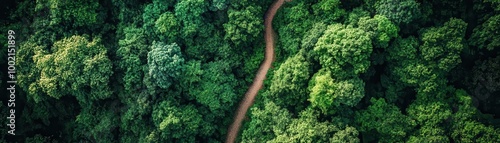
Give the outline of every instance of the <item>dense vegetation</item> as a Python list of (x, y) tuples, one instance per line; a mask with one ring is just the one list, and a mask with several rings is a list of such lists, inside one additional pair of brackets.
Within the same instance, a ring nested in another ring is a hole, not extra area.
[[(263, 17), (272, 0), (148, 0), (140, 2), (131, 0), (35, 0), (1, 2), (0, 38), (2, 48), (0, 56), (2, 87), (6, 87), (6, 63), (7, 32), (10, 28), (16, 32), (17, 95), (16, 100), (16, 136), (7, 135), (7, 92), (2, 92), (0, 128), (2, 142), (131, 142), (223, 142), (236, 108), (264, 57)], [(500, 0), (492, 0), (294, 0), (285, 4), (278, 12), (273, 23), (276, 34), (276, 59), (240, 133), (239, 141), (246, 142), (500, 142)]]

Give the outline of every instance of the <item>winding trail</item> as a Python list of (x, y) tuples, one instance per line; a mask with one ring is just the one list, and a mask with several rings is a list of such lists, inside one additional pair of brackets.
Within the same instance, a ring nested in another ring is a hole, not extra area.
[(274, 61), (274, 55), (275, 57), (274, 50), (274, 32), (272, 26), (272, 21), (277, 11), (282, 5), (286, 0), (276, 0), (269, 8), (266, 14), (264, 23), (265, 25), (265, 33), (264, 37), (266, 42), (265, 57), (264, 61), (262, 62), (258, 71), (254, 79), (252, 84), (249, 88), (240, 104), (235, 116), (234, 117), (234, 122), (230, 125), (226, 139), (226, 143), (234, 143), (236, 138), (238, 134), (244, 118), (249, 108), (253, 103), (256, 96), (258, 92), (263, 86), (263, 82), (269, 69)]

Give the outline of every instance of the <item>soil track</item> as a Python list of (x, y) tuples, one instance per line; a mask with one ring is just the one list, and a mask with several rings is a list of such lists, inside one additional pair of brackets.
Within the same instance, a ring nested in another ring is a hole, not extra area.
[(226, 139), (226, 143), (234, 143), (236, 138), (238, 134), (243, 120), (249, 108), (253, 103), (258, 91), (262, 88), (264, 79), (265, 79), (266, 75), (274, 60), (274, 36), (273, 38), (274, 32), (272, 26), (272, 21), (277, 11), (282, 5), (284, 2), (284, 0), (276, 0), (269, 8), (266, 14), (265, 19), (265, 33), (264, 37), (266, 42), (265, 57), (264, 61), (262, 62), (258, 71), (254, 79), (252, 84), (249, 88), (240, 104), (235, 116), (234, 117), (234, 122), (230, 125)]

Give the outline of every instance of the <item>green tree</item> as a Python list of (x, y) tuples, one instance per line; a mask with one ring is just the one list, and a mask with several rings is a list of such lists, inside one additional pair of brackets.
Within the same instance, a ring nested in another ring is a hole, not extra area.
[(260, 108), (254, 105), (250, 110), (250, 114), (251, 120), (246, 125), (246, 127), (242, 133), (242, 142), (249, 142), (254, 143), (270, 141), (276, 137), (276, 134), (280, 134), (284, 132), (289, 125), (292, 117), (288, 110), (282, 108), (278, 106), (271, 101), (264, 103), (264, 107)]
[[(325, 68), (329, 68), (336, 77), (342, 78), (351, 76), (359, 74), (366, 72), (370, 64), (369, 58), (372, 51), (372, 46), (369, 34), (359, 28), (355, 28), (348, 26), (347, 27), (340, 24), (329, 25), (323, 36), (319, 38), (317, 43), (313, 50), (317, 56), (321, 65)], [(339, 74), (344, 73), (346, 74)]]
[(465, 32), (467, 25), (463, 20), (457, 19), (452, 18), (441, 27), (437, 28), (433, 27), (425, 30), (421, 36), (421, 39), (423, 43), (420, 47), (421, 55), (424, 60), (428, 61), (430, 65), (437, 66), (441, 70), (448, 72), (458, 64), (461, 63), (460, 54), (465, 45)]
[(73, 27), (88, 26), (90, 29), (92, 25), (93, 26), (98, 25), (103, 23), (105, 15), (98, 12), (101, 10), (100, 6), (99, 1), (95, 0), (89, 0), (91, 1), (83, 0), (74, 1), (54, 0), (48, 0), (48, 3), (45, 5), (48, 6), (50, 14), (50, 25), (59, 25), (59, 26), (63, 25)]
[(349, 14), (346, 18), (345, 24), (350, 25), (357, 26), (359, 25), (357, 25), (360, 19), (364, 17), (370, 17), (370, 12), (367, 11), (360, 7), (356, 7), (358, 8), (355, 8), (351, 11), (347, 14)]
[(332, 132), (337, 131), (336, 127), (328, 122), (321, 122), (317, 120), (319, 114), (310, 108), (309, 108), (301, 112), (298, 119), (293, 119), (284, 131), (280, 132), (275, 132), (276, 138), (268, 142), (274, 143), (295, 142), (329, 142), (329, 136), (331, 136)]
[(497, 35), (500, 30), (499, 26), (497, 25), (500, 25), (500, 14), (491, 17), (486, 21), (480, 25), (475, 28), (474, 29), (472, 35), (469, 40), (469, 42), (472, 46), (476, 46), (479, 49), (486, 49), (490, 51), (495, 49), (496, 48), (500, 47), (500, 39), (496, 36), (490, 36), (493, 35)]
[(481, 61), (476, 61), (476, 65), (472, 69), (471, 76), (467, 77), (466, 80), (468, 85), (468, 91), (470, 91), (471, 95), (475, 97), (481, 104), (478, 106), (485, 111), (490, 112), (499, 113), (495, 105), (498, 105), (498, 96), (494, 96), (500, 91), (500, 73), (498, 72), (500, 69), (500, 56)]
[(274, 24), (273, 27), (276, 27), (279, 38), (278, 42), (280, 46), (283, 51), (281, 51), (284, 56), (293, 55), (299, 52), (301, 39), (306, 32), (314, 23), (314, 15), (308, 10), (309, 6), (304, 2), (299, 2), (298, 4), (294, 4), (293, 7), (280, 9), (275, 18), (276, 23), (280, 24)]
[[(370, 136), (369, 131), (375, 130), (379, 137), (379, 142), (395, 142), (404, 140), (408, 136), (412, 129), (416, 124), (414, 120), (407, 116), (402, 113), (397, 106), (390, 104), (386, 103), (384, 99), (380, 99), (370, 98), (371, 105), (367, 109), (357, 112), (355, 116), (355, 122), (360, 125), (359, 129), (362, 133), (363, 136)], [(371, 136), (376, 136), (375, 134)]]
[[(175, 1), (171, 0), (153, 0), (152, 3), (148, 4), (144, 6), (144, 11), (142, 14), (143, 26), (142, 24), (144, 31), (145, 29), (145, 34), (146, 34), (154, 40), (158, 35), (162, 35), (166, 36), (175, 35), (180, 32), (175, 30), (177, 21), (175, 21), (175, 16), (173, 19), (170, 12), (175, 3)], [(167, 30), (171, 30), (172, 31), (167, 31)]]
[(287, 59), (284, 63), (280, 65), (279, 69), (275, 71), (269, 90), (270, 93), (268, 99), (280, 99), (274, 101), (280, 106), (286, 108), (292, 107), (296, 107), (300, 111), (303, 107), (307, 98), (308, 93), (306, 88), (309, 80), (311, 70), (310, 64), (304, 57), (305, 53), (302, 49), (299, 53), (294, 56)]
[(211, 4), (209, 8), (212, 11), (225, 10), (228, 6), (229, 1), (227, 0), (212, 0)]
[(174, 10), (176, 18), (179, 19), (182, 26), (181, 30), (181, 34), (183, 38), (190, 38), (202, 30), (201, 27), (205, 24), (204, 19), (202, 15), (204, 13), (208, 10), (208, 3), (203, 0), (180, 0), (175, 4), (175, 8)]
[(414, 0), (380, 0), (375, 3), (375, 7), (376, 11), (377, 14), (382, 15), (386, 17), (391, 21), (397, 25), (402, 24), (408, 24), (413, 21), (419, 18), (421, 14), (420, 11), (420, 4)]
[(473, 102), (471, 96), (468, 95), (465, 90), (456, 90), (454, 94), (455, 103), (459, 103), (454, 105), (458, 110), (452, 115), (451, 136), (455, 141), (466, 142), (475, 142), (473, 141), (482, 142), (499, 142), (500, 140), (499, 132), (495, 130), (492, 126), (488, 126), (481, 123), (476, 120), (478, 114), (481, 114), (479, 110), (473, 106)]
[(25, 142), (28, 143), (39, 143), (54, 142), (58, 142), (53, 140), (52, 141), (51, 137), (43, 136), (39, 134), (34, 135), (36, 136), (26, 138)]
[(161, 101), (158, 105), (154, 107), (152, 114), (152, 120), (156, 128), (153, 132), (154, 135), (155, 131), (158, 135), (158, 141), (163, 142), (171, 142), (175, 141), (180, 142), (194, 142), (196, 138), (200, 131), (198, 131), (204, 127), (202, 116), (194, 106), (190, 105), (180, 105), (176, 104), (171, 101)]
[(444, 129), (437, 127), (424, 126), (419, 129), (420, 130), (415, 131), (414, 135), (410, 136), (407, 142), (413, 143), (417, 143), (426, 142), (433, 143), (450, 142), (449, 138), (447, 137)]
[(113, 111), (111, 107), (93, 107), (89, 106), (87, 107), (83, 107), (82, 111), (76, 118), (73, 126), (74, 130), (72, 133), (73, 136), (69, 142), (83, 141), (98, 142), (102, 142), (109, 143), (113, 142), (116, 137), (114, 134), (115, 129), (118, 127), (118, 118), (117, 114)]
[(346, 13), (344, 9), (341, 9), (340, 4), (341, 6), (341, 1), (339, 0), (322, 0), (317, 3), (312, 5), (312, 9), (316, 18), (317, 19), (321, 20), (326, 23), (329, 24), (331, 24), (336, 20), (340, 19)]
[(359, 133), (356, 128), (348, 126), (346, 128), (335, 133), (331, 139), (330, 137), (330, 142), (333, 143), (360, 143), (360, 139), (358, 137)]
[(151, 46), (151, 50), (148, 54), (148, 61), (149, 69), (148, 74), (157, 86), (161, 88), (166, 89), (170, 87), (177, 79), (181, 75), (181, 71), (183, 63), (184, 63), (184, 59), (180, 50), (180, 47), (175, 43), (167, 45), (162, 42), (155, 42)]
[(160, 33), (159, 37), (162, 39), (165, 39), (170, 42), (174, 42), (177, 40), (180, 28), (180, 26), (177, 19), (173, 13), (171, 12), (166, 12), (162, 14), (161, 14), (155, 23), (156, 31)]
[(37, 82), (39, 78), (40, 74), (40, 70), (36, 66), (33, 56), (35, 56), (35, 52), (39, 49), (45, 49), (45, 46), (40, 46), (36, 44), (34, 38), (31, 38), (25, 42), (21, 43), (19, 48), (16, 53), (17, 54), (16, 65), (18, 67), (26, 67), (17, 69), (17, 80), (20, 88), (28, 94), (27, 100), (33, 100), (37, 102), (43, 101), (47, 97), (42, 94), (43, 92), (41, 86)]
[(389, 19), (384, 16), (380, 15), (375, 15), (373, 18), (367, 17), (360, 18), (358, 24), (357, 24), (360, 29), (362, 29), (370, 34), (372, 38), (373, 45), (376, 47), (384, 48), (388, 47), (389, 43), (390, 40), (398, 36), (398, 32), (399, 30), (397, 26), (392, 23)]
[(140, 89), (142, 86), (142, 81), (144, 74), (144, 69), (147, 69), (147, 58), (148, 52), (150, 47), (146, 46), (146, 36), (144, 32), (141, 28), (128, 27), (124, 29), (125, 34), (125, 38), (119, 41), (119, 46), (120, 46), (116, 52), (116, 56), (120, 59), (118, 62), (118, 68), (124, 72), (122, 78), (125, 90), (130, 91), (134, 91)]
[(334, 109), (342, 104), (349, 106), (355, 106), (361, 99), (364, 95), (364, 83), (361, 79), (356, 77), (354, 78), (344, 80), (334, 79), (331, 78), (331, 73), (327, 70), (323, 69), (316, 73), (310, 83), (310, 96), (309, 100), (314, 107), (318, 107), (325, 113), (335, 113)]
[(259, 14), (262, 8), (258, 6), (249, 6), (241, 10), (230, 8), (227, 13), (229, 19), (227, 23), (223, 24), (224, 29), (226, 33), (225, 35), (225, 39), (230, 41), (237, 45), (252, 41), (263, 31), (263, 20), (256, 14)]
[[(190, 97), (194, 97), (197, 102), (207, 107), (214, 114), (218, 116), (224, 115), (224, 111), (229, 110), (231, 106), (235, 103), (237, 97), (238, 97), (234, 90), (232, 90), (236, 88), (238, 82), (232, 73), (227, 62), (221, 61), (215, 61), (202, 65), (202, 69), (201, 73), (198, 69), (197, 73), (193, 74), (198, 74), (205, 79), (198, 82), (193, 82), (191, 87), (186, 87), (187, 92), (188, 92)], [(199, 87), (193, 89), (192, 87)]]
[(307, 31), (302, 39), (301, 43), (301, 47), (305, 49), (306, 52), (311, 51), (313, 51), (312, 50), (318, 41), (321, 36), (322, 36), (324, 32), (327, 28), (327, 25), (321, 22), (317, 23), (315, 23), (310, 30)]
[(49, 52), (42, 49), (37, 49), (33, 58), (36, 64), (36, 68), (40, 70), (40, 77), (37, 81), (39, 87), (49, 96), (58, 99), (65, 95), (74, 95), (80, 103), (89, 103), (89, 101), (109, 98), (112, 92), (110, 90), (108, 85), (110, 77), (113, 74), (111, 62), (107, 56), (107, 49), (100, 44), (100, 39), (96, 38), (92, 41), (88, 41), (85, 37), (79, 36), (73, 36), (56, 42), (55, 42), (51, 49), (52, 53)]

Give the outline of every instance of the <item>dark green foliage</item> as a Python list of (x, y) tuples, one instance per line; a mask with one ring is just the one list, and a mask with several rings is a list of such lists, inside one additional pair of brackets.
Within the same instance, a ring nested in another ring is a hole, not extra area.
[(32, 137), (26, 138), (26, 143), (45, 143), (49, 142), (53, 143), (57, 143), (57, 141), (51, 140), (51, 137), (46, 137), (39, 134), (36, 134), (36, 135)]
[(356, 113), (355, 120), (356, 123), (360, 124), (360, 131), (364, 132), (368, 132), (373, 130), (378, 133), (380, 142), (395, 142), (403, 140), (408, 135), (412, 128), (416, 125), (415, 121), (410, 118), (402, 113), (396, 106), (386, 103), (384, 99), (377, 99), (373, 98), (369, 100), (372, 104), (365, 110)]
[(225, 33), (226, 31), (225, 39), (232, 41), (234, 44), (239, 45), (246, 42), (253, 41), (260, 33), (263, 29), (263, 25), (262, 27), (263, 20), (257, 15), (262, 8), (258, 6), (249, 6), (245, 8), (240, 10), (230, 8), (228, 11), (228, 22), (223, 25)]
[(163, 101), (153, 109), (152, 116), (152, 120), (156, 128), (153, 132), (159, 134), (157, 137), (159, 142), (170, 142), (176, 140), (179, 142), (193, 142), (196, 136), (200, 129), (204, 127), (201, 122), (203, 122), (202, 117), (194, 106), (190, 105), (186, 106), (180, 106), (173, 103), (169, 101)]
[(454, 106), (458, 106), (458, 110), (452, 117), (454, 123), (456, 123), (452, 125), (452, 131), (451, 135), (454, 140), (462, 142), (472, 142), (476, 141), (481, 142), (500, 142), (500, 132), (496, 131), (492, 126), (488, 126), (483, 124), (479, 122), (474, 119), (476, 114), (482, 114), (473, 106), (472, 99), (464, 90), (456, 90), (455, 94), (455, 98), (459, 104)]
[(107, 142), (113, 142), (114, 138), (113, 132), (118, 126), (117, 124), (118, 118), (112, 109), (113, 108), (102, 108), (98, 111), (88, 107), (84, 107), (83, 111), (76, 117), (75, 122), (75, 126), (73, 134), (73, 140), (70, 141), (72, 142), (84, 140), (82, 141), (91, 141), (96, 142), (94, 141)]
[(243, 131), (242, 136), (242, 142), (255, 142), (253, 143), (269, 141), (277, 136), (276, 134), (283, 133), (289, 125), (291, 121), (291, 116), (287, 109), (283, 109), (272, 102), (266, 102), (263, 108), (259, 108), (255, 107), (250, 109), (252, 120), (248, 123), (248, 127)]
[(318, 39), (322, 36), (324, 31), (325, 31), (327, 27), (328, 26), (323, 23), (315, 23), (312, 28), (306, 33), (302, 39), (302, 43), (301, 47), (306, 49), (307, 50), (312, 50), (312, 49), (318, 41)]
[(314, 13), (318, 20), (321, 20), (326, 23), (330, 24), (342, 17), (346, 12), (345, 11), (345, 10), (340, 8), (341, 2), (340, 0), (320, 0), (319, 2), (311, 6)]
[(147, 59), (147, 54), (150, 50), (146, 43), (146, 38), (143, 30), (139, 28), (128, 27), (124, 29), (125, 37), (124, 39), (119, 41), (119, 47), (116, 54), (120, 59), (118, 62), (118, 66), (124, 73), (123, 79), (125, 90), (131, 91), (140, 89), (141, 87), (142, 79), (144, 75), (144, 69), (146, 69)]
[(472, 68), (472, 72), (470, 76), (466, 78), (468, 82), (466, 84), (470, 85), (468, 91), (474, 98), (480, 102), (479, 109), (483, 109), (483, 111), (491, 112), (496, 113), (500, 113), (500, 111), (496, 106), (500, 104), (497, 100), (499, 97), (497, 96), (500, 91), (500, 72), (498, 72), (500, 69), (500, 55), (495, 58), (490, 58), (486, 60), (482, 61), (477, 61), (475, 66)]
[(303, 108), (304, 102), (306, 100), (308, 92), (306, 88), (302, 88), (307, 86), (310, 74), (310, 63), (306, 60), (304, 56), (304, 52), (301, 52), (286, 60), (275, 72), (273, 78), (275, 78), (272, 82), (269, 88), (269, 98), (273, 99), (280, 98), (285, 100), (279, 100), (275, 101), (279, 106), (287, 108), (296, 106), (295, 107), (299, 109)]
[(232, 90), (236, 87), (237, 83), (235, 78), (230, 71), (228, 63), (223, 61), (217, 61), (208, 63), (202, 66), (202, 70), (197, 69), (195, 62), (191, 64), (192, 71), (191, 76), (200, 75), (202, 78), (202, 80), (196, 80), (196, 77), (193, 78), (194, 81), (189, 81), (190, 84), (191, 82), (191, 86), (199, 87), (196, 89), (187, 89), (190, 97), (194, 97), (197, 102), (208, 107), (211, 112), (216, 115), (222, 115), (223, 111), (228, 109), (227, 107), (231, 105), (235, 102), (236, 97), (240, 97)]
[(351, 79), (344, 80), (338, 79), (332, 79), (331, 74), (328, 70), (321, 70), (315, 74), (310, 84), (310, 96), (309, 101), (312, 103), (313, 107), (318, 107), (325, 113), (332, 113), (337, 112), (331, 109), (339, 106), (342, 104), (349, 106), (355, 106), (361, 99), (364, 95), (364, 82), (360, 79), (356, 77)]
[(342, 25), (339, 24), (329, 25), (322, 37), (319, 38), (314, 49), (316, 55), (319, 60), (320, 64), (325, 68), (329, 69), (335, 73), (339, 73), (346, 72), (346, 74), (335, 74), (335, 77), (343, 78), (348, 77), (352, 75), (364, 73), (370, 65), (370, 61), (368, 59), (372, 51), (372, 46), (370, 37), (368, 33), (361, 29)]
[(180, 21), (182, 26), (181, 31), (181, 35), (184, 37), (188, 38), (194, 36), (197, 32), (201, 31), (201, 27), (205, 24), (203, 19), (202, 14), (207, 11), (208, 3), (203, 0), (181, 0), (176, 4), (175, 5), (175, 10), (174, 8), (176, 19), (177, 17)]
[(151, 76), (151, 78), (158, 87), (165, 89), (169, 88), (177, 78), (181, 75), (181, 71), (183, 63), (184, 63), (184, 59), (180, 51), (180, 47), (175, 43), (170, 44), (168, 45), (162, 42), (156, 42), (154, 41), (147, 56), (149, 69), (148, 72), (148, 76)]
[(386, 17), (390, 20), (397, 25), (402, 24), (408, 24), (414, 20), (418, 19), (420, 16), (420, 7), (419, 9), (420, 4), (417, 1), (413, 0), (380, 0), (375, 3), (375, 5), (376, 13), (382, 15)]
[[(158, 37), (164, 35), (175, 35), (180, 32), (179, 31), (171, 28), (175, 28), (177, 21), (173, 20), (177, 18), (171, 16), (172, 12), (168, 12), (175, 3), (174, 1), (170, 0), (154, 0), (152, 3), (145, 5), (144, 10), (143, 14), (142, 12), (143, 27), (145, 31), (145, 34), (152, 38)], [(175, 42), (173, 41), (168, 41), (171, 42)], [(170, 20), (168, 21), (165, 20)]]
[(474, 29), (474, 31), (470, 40), (471, 45), (475, 46), (479, 49), (486, 49), (490, 51), (495, 49), (496, 48), (500, 47), (500, 38), (497, 37), (499, 36), (492, 36), (494, 35), (498, 35), (500, 30), (500, 15), (496, 15), (491, 17), (486, 21), (482, 24)]
[(276, 138), (270, 141), (274, 143), (289, 142), (311, 142), (315, 141), (322, 142), (328, 142), (330, 135), (333, 131), (338, 130), (335, 126), (326, 122), (321, 122), (317, 121), (318, 114), (309, 108), (310, 109), (303, 110), (300, 114), (298, 119), (293, 119), (284, 131), (276, 133)]
[(452, 18), (441, 27), (439, 28), (432, 28), (428, 29), (421, 35), (421, 39), (423, 43), (420, 48), (423, 59), (427, 61), (431, 62), (431, 65), (436, 66), (441, 70), (448, 71), (454, 67), (461, 62), (459, 55), (464, 47), (465, 29), (466, 31), (467, 23), (459, 19), (454, 19)]
[(100, 43), (101, 41), (97, 38), (92, 41), (88, 41), (85, 37), (79, 36), (73, 36), (56, 42), (55, 42), (51, 49), (52, 53), (42, 49), (36, 49), (33, 59), (36, 65), (36, 68), (40, 70), (40, 77), (37, 79), (38, 87), (49, 96), (57, 99), (67, 95), (74, 95), (82, 103), (87, 103), (92, 100), (104, 99), (112, 96), (108, 86), (100, 86), (107, 84), (112, 73), (111, 62), (106, 55), (107, 51)]
[(47, 0), (45, 4), (37, 5), (36, 9), (44, 6), (40, 5), (44, 5), (48, 7), (50, 14), (50, 25), (63, 25), (75, 27), (86, 26), (92, 26), (102, 24), (104, 18), (103, 14), (99, 13), (100, 6), (98, 0), (89, 0), (91, 1), (83, 0), (74, 1), (54, 0)]
[[(42, 0), (32, 1), (5, 1), (0, 7), (0, 43), (3, 47), (0, 53), (0, 81), (8, 79), (7, 30), (16, 31), (16, 136), (1, 135), (0, 142), (122, 142), (126, 143), (159, 142), (223, 142), (241, 100), (256, 74), (265, 56), (264, 22), (273, 1), (253, 0), (151, 0), (145, 1), (123, 0)], [(243, 122), (237, 141), (257, 143), (264, 142), (409, 142), (413, 143), (454, 142), (500, 142), (500, 96), (499, 35), (500, 27), (500, 0), (352, 0), (293, 0), (283, 4), (273, 19), (275, 58), (261, 88)], [(1, 115), (9, 115), (8, 96), (2, 95)], [(3, 122), (0, 131), (6, 133), (9, 128)], [(2, 87), (9, 86), (3, 81)], [(1, 121), (8, 122), (5, 117)]]
[[(275, 21), (283, 22), (282, 26), (276, 27), (276, 31), (279, 35), (279, 41), (275, 41), (281, 43), (283, 51), (284, 56), (290, 56), (298, 53), (302, 36), (308, 31), (314, 22), (313, 15), (307, 8), (311, 8), (303, 2), (299, 2), (301, 3), (295, 4), (289, 8), (283, 8), (282, 13), (284, 14), (276, 16)], [(281, 18), (277, 16), (282, 16), (287, 18)], [(320, 33), (321, 34), (322, 30)]]
[(399, 30), (396, 25), (395, 25), (384, 16), (380, 15), (375, 15), (373, 18), (365, 17), (360, 18), (358, 24), (357, 22), (357, 26), (370, 34), (372, 38), (373, 43), (374, 47), (385, 48), (389, 45), (389, 41), (393, 38), (397, 37), (398, 30)]

